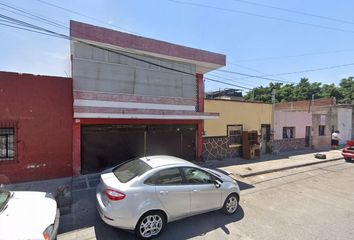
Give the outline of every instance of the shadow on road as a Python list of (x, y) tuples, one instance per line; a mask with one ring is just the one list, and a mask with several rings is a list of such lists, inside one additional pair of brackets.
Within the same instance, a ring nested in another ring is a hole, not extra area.
[(218, 211), (211, 212), (199, 215), (194, 216), (187, 218), (174, 222), (168, 224), (164, 232), (163, 231), (158, 239), (163, 239), (170, 240), (174, 239), (179, 240), (184, 239), (188, 239), (199, 236), (202, 236), (209, 232), (210, 232), (219, 228), (224, 232), (227, 237), (230, 233), (230, 231), (227, 226), (227, 225), (241, 220), (244, 216), (244, 212), (241, 206), (240, 206), (237, 212), (233, 215), (226, 215)]
[[(60, 224), (58, 240), (85, 239), (94, 239), (101, 240), (110, 239), (125, 240), (136, 239), (133, 233), (128, 231), (124, 231), (110, 226), (104, 223), (100, 218), (95, 205), (95, 191), (93, 188), (92, 190), (73, 192), (73, 196), (72, 213), (61, 216), (61, 224)], [(167, 224), (165, 231), (161, 235), (158, 239), (186, 239), (201, 235), (219, 228), (223, 230), (227, 236), (230, 232), (227, 227), (228, 224), (239, 221), (245, 216), (241, 205), (234, 215), (229, 216), (217, 211), (194, 216)]]

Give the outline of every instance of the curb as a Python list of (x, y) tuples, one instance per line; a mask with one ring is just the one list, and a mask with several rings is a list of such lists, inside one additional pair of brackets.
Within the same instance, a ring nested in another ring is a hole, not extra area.
[(335, 158), (327, 160), (317, 162), (313, 162), (302, 164), (290, 166), (277, 168), (260, 171), (251, 173), (241, 174), (235, 174), (243, 178), (248, 177), (264, 174), (280, 171), (285, 170), (296, 168), (297, 168), (314, 165), (318, 164), (325, 163), (333, 161), (341, 160), (345, 158), (342, 157), (338, 157), (340, 158)]

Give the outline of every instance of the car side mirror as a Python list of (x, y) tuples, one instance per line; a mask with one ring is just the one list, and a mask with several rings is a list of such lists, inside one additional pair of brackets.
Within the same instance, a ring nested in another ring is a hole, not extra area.
[(214, 184), (216, 188), (220, 188), (222, 183), (222, 182), (216, 179), (214, 182)]

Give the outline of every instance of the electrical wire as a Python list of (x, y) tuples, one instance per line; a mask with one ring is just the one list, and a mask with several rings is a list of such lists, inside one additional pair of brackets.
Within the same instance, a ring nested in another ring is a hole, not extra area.
[[(336, 65), (330, 66), (322, 67), (304, 70), (289, 72), (278, 73), (274, 74), (260, 75), (258, 76), (254, 75), (250, 75), (237, 72), (233, 71), (224, 70), (220, 69), (215, 70), (215, 71), (226, 72), (231, 74), (235, 74), (245, 76), (247, 76), (247, 78), (239, 78), (234, 80), (239, 80), (251, 78), (272, 79), (266, 77), (272, 76), (276, 76), (289, 75), (303, 73), (313, 72), (327, 70), (344, 67), (350, 66), (354, 66), (354, 63), (349, 63), (347, 64)], [(286, 83), (291, 83), (296, 84), (293, 82), (283, 82)]]
[[(194, 74), (165, 66), (149, 61), (135, 57), (125, 54), (120, 51), (116, 51), (112, 49), (105, 47), (100, 46), (96, 44), (88, 43), (84, 41), (76, 39), (73, 39), (69, 36), (32, 24), (1, 14), (0, 13), (0, 17), (4, 23), (1, 23), (0, 25), (28, 31), (32, 32), (60, 38), (68, 40), (72, 40), (113, 53), (119, 54), (126, 57), (139, 61), (163, 68), (169, 70), (184, 74), (193, 75), (194, 77)], [(295, 84), (294, 82), (279, 80), (281, 79), (267, 78), (266, 76), (288, 75), (293, 74), (307, 72), (319, 71), (323, 70), (336, 68), (341, 67), (354, 65), (354, 63), (348, 63), (350, 64), (345, 64), (325, 67), (300, 71), (290, 72), (286, 73), (272, 74), (260, 76), (242, 73), (233, 71), (225, 70), (215, 70), (217, 71), (244, 76), (252, 78), (257, 78), (272, 81)], [(250, 90), (252, 89), (240, 85), (232, 84), (222, 81), (210, 78), (206, 78), (207, 80), (221, 83)], [(239, 78), (234, 80), (240, 80)]]
[[(62, 24), (60, 24), (54, 21), (48, 20), (50, 19), (44, 18), (42, 17), (32, 13), (27, 10), (25, 10), (22, 8), (17, 7), (4, 2), (0, 1), (0, 5), (11, 9), (13, 10), (11, 10), (4, 8), (0, 8), (1, 9), (15, 14), (29, 18), (33, 20), (39, 21), (53, 26), (65, 29), (69, 29), (68, 27)], [(14, 10), (16, 11), (11, 11)]]
[(81, 13), (64, 7), (58, 5), (42, 0), (36, 0), (39, 2), (55, 8), (60, 9), (64, 11), (72, 13), (79, 16), (84, 17), (88, 19), (94, 20), (94, 21), (102, 23), (106, 25), (112, 26), (118, 29), (120, 29), (126, 32), (141, 36), (137, 33), (132, 31), (113, 24), (110, 24), (103, 20), (84, 14)]
[(273, 56), (261, 58), (246, 59), (242, 59), (236, 61), (239, 63), (240, 62), (250, 62), (263, 61), (274, 60), (291, 58), (304, 57), (309, 56), (322, 55), (335, 53), (348, 52), (353, 52), (354, 50), (354, 49), (340, 49), (338, 50), (328, 51), (312, 52), (300, 54), (283, 56), (277, 56), (271, 57)]
[(215, 70), (217, 71), (227, 73), (235, 74), (243, 76), (246, 76), (252, 78), (257, 78), (265, 80), (278, 82), (285, 83), (295, 84), (295, 82), (281, 80), (279, 79), (269, 78), (264, 76), (260, 76), (248, 74), (234, 71), (218, 69), (219, 70)]
[(198, 7), (213, 9), (226, 12), (236, 13), (255, 17), (280, 21), (295, 24), (313, 27), (316, 28), (324, 29), (329, 30), (354, 34), (354, 31), (350, 30), (333, 27), (310, 23), (297, 21), (283, 18), (270, 16), (259, 14), (233, 9), (219, 7), (208, 5), (196, 3), (182, 1), (176, 0), (167, 0), (174, 3), (193, 6)]
[(348, 24), (354, 24), (354, 22), (353, 22), (346, 20), (324, 16), (314, 14), (297, 10), (289, 9), (271, 5), (245, 0), (233, 0), (231, 1), (244, 3), (256, 6), (264, 7), (265, 8), (274, 9), (282, 11), (296, 14), (316, 18), (322, 19), (330, 21)]
[(249, 90), (253, 90), (252, 88), (248, 88), (243, 86), (238, 85), (225, 82), (210, 78), (206, 77), (203, 78), (206, 80), (216, 82), (231, 86), (235, 87)]

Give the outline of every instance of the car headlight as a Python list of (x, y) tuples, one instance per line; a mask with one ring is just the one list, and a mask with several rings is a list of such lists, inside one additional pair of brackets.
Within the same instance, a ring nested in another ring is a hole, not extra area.
[(43, 233), (43, 236), (45, 240), (49, 240), (51, 239), (51, 235), (53, 231), (54, 227), (54, 225), (51, 225), (47, 227)]

